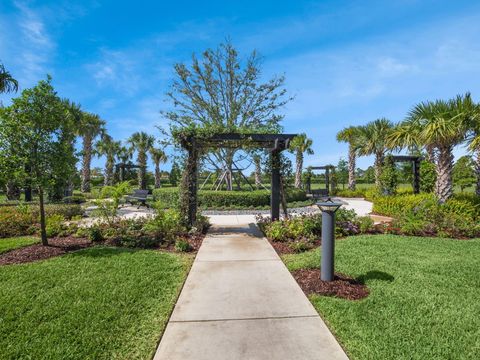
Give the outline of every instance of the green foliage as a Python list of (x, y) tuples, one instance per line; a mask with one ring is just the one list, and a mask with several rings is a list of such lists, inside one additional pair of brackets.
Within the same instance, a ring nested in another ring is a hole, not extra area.
[(48, 216), (46, 219), (46, 228), (47, 236), (50, 237), (56, 236), (60, 235), (63, 231), (64, 230), (64, 226), (63, 225), (65, 220), (62, 214), (55, 214), (54, 215)]
[(171, 185), (175, 187), (178, 186), (181, 176), (181, 171), (179, 166), (177, 162), (175, 160), (172, 165), (171, 172), (170, 170), (169, 177), (169, 181)]
[[(16, 236), (29, 235), (36, 233), (39, 225), (39, 209), (38, 205), (21, 205), (17, 206), (4, 206), (0, 207), (0, 238)], [(79, 205), (55, 204), (47, 204), (45, 207), (46, 218), (51, 218), (55, 216), (61, 217), (66, 220), (69, 220), (76, 216), (83, 215), (83, 210)]]
[(468, 187), (472, 186), (476, 183), (476, 178), (474, 170), (475, 165), (471, 157), (472, 156), (463, 156), (458, 159), (453, 168), (452, 177), (454, 185), (458, 185), (462, 192)]
[(398, 186), (398, 173), (392, 156), (388, 155), (385, 159), (380, 176), (380, 180), (381, 192), (386, 195), (391, 195), (395, 194)]
[[(340, 159), (335, 170), (336, 178), (339, 184), (343, 184), (342, 185), (343, 190), (348, 182), (348, 163), (345, 159), (341, 158)], [(337, 191), (337, 196), (338, 194), (338, 189)]]
[(192, 250), (192, 248), (188, 241), (181, 239), (180, 239), (175, 242), (175, 250), (179, 252), (188, 252)]
[(81, 204), (86, 202), (86, 197), (82, 194), (74, 194), (74, 195), (66, 197), (63, 198), (63, 202), (67, 204)]
[(313, 245), (307, 241), (303, 240), (297, 240), (299, 241), (294, 241), (289, 243), (289, 247), (293, 252), (298, 253), (304, 252), (312, 249), (313, 247)]
[[(199, 206), (206, 208), (224, 208), (235, 207), (252, 208), (266, 206), (270, 204), (270, 190), (240, 191), (224, 191), (202, 190), (198, 192), (198, 198)], [(163, 207), (175, 208), (179, 201), (179, 197), (178, 188), (163, 188), (153, 190), (154, 199), (160, 202)], [(308, 200), (305, 191), (301, 189), (287, 189), (286, 196), (288, 202), (303, 201)]]
[(345, 189), (343, 190), (337, 190), (336, 195), (336, 196), (350, 198), (364, 198), (365, 196), (366, 190), (362, 189), (358, 189), (354, 190)]
[(28, 236), (26, 237), (16, 237), (6, 238), (0, 239), (0, 254), (9, 251), (26, 246), (34, 244), (39, 242), (39, 239), (35, 237)]
[(123, 198), (123, 197), (132, 192), (132, 188), (129, 182), (125, 181), (112, 186), (107, 186), (103, 187), (99, 195), (99, 199), (94, 202), (97, 207), (95, 212), (102, 218), (111, 224), (114, 222), (117, 216), (118, 209), (120, 202)]
[(95, 242), (100, 242), (104, 240), (104, 239), (101, 228), (99, 225), (92, 225), (92, 226), (88, 228), (88, 237), (90, 241)]
[(431, 162), (427, 161), (422, 161), (420, 164), (420, 192), (431, 193), (435, 190), (435, 183), (437, 180), (437, 173), (435, 169), (435, 164)]
[(479, 200), (472, 196), (453, 198), (442, 204), (439, 203), (433, 194), (421, 194), (417, 195), (408, 195), (389, 197), (379, 197), (374, 200), (373, 212), (377, 213), (395, 218), (394, 227), (396, 227), (399, 233), (410, 235), (438, 235), (455, 238), (480, 236), (480, 211)]

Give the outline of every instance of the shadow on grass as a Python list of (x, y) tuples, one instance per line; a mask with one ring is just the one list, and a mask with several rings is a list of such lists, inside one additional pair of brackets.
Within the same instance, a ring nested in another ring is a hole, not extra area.
[(356, 280), (364, 285), (366, 281), (371, 280), (378, 280), (390, 282), (394, 281), (395, 277), (390, 274), (386, 273), (382, 271), (374, 270), (370, 271), (366, 273), (357, 277)]

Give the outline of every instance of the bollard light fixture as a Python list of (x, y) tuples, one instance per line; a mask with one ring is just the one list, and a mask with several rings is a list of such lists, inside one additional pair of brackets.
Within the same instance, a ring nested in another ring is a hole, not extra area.
[(342, 205), (342, 203), (338, 202), (334, 202), (330, 197), (325, 200), (326, 201), (321, 202), (317, 202), (316, 204), (322, 212), (327, 211), (336, 212)]

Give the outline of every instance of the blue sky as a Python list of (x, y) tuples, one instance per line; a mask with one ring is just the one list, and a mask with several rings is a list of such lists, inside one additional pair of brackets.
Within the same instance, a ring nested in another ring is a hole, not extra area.
[[(432, 1), (428, 0), (376, 1), (127, 1), (118, 0), (50, 1), (0, 0), (0, 60), (20, 82), (22, 89), (31, 86), (48, 73), (52, 75), (59, 94), (81, 104), (84, 109), (98, 114), (108, 122), (108, 131), (117, 139), (125, 139), (134, 131), (142, 130), (160, 136), (154, 125), (166, 125), (158, 112), (168, 107), (164, 95), (173, 76), (173, 65), (178, 62), (189, 62), (191, 54), (216, 45), (229, 37), (243, 55), (255, 49), (264, 57), (263, 70), (266, 79), (274, 74), (285, 74), (287, 90), (296, 98), (285, 109), (285, 132), (306, 132), (314, 141), (315, 155), (306, 158), (306, 166), (333, 163), (346, 154), (346, 145), (335, 142), (336, 132), (345, 126), (362, 124), (379, 117), (400, 121), (412, 105), (420, 101), (438, 98), (448, 98), (470, 90), (475, 100), (479, 100), (480, 82), (480, 1)], [(372, 164), (371, 158), (361, 158), (358, 166), (365, 167)], [(2, 95), (0, 101), (9, 104), (9, 96)], [(93, 165), (104, 163), (100, 158)]]

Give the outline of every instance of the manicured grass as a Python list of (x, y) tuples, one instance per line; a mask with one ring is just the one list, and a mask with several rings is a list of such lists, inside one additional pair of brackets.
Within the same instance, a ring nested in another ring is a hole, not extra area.
[(152, 357), (192, 261), (190, 256), (144, 250), (131, 250), (115, 248), (95, 247), (45, 261), (20, 265), (0, 266), (0, 358), (17, 359), (21, 358), (40, 359), (148, 359)]
[[(364, 280), (372, 292), (369, 297), (360, 301), (349, 301), (335, 298), (312, 296), (311, 301), (345, 348), (351, 359), (480, 359), (480, 239), (465, 241), (434, 238), (405, 237), (389, 235), (359, 236), (338, 240), (336, 244), (336, 270)], [(290, 270), (318, 267), (320, 262), (319, 249), (307, 253), (282, 256)]]
[(30, 237), (26, 236), (28, 237), (23, 237), (1, 238), (0, 241), (0, 254), (11, 250), (29, 245), (39, 242), (39, 239), (34, 237)]

